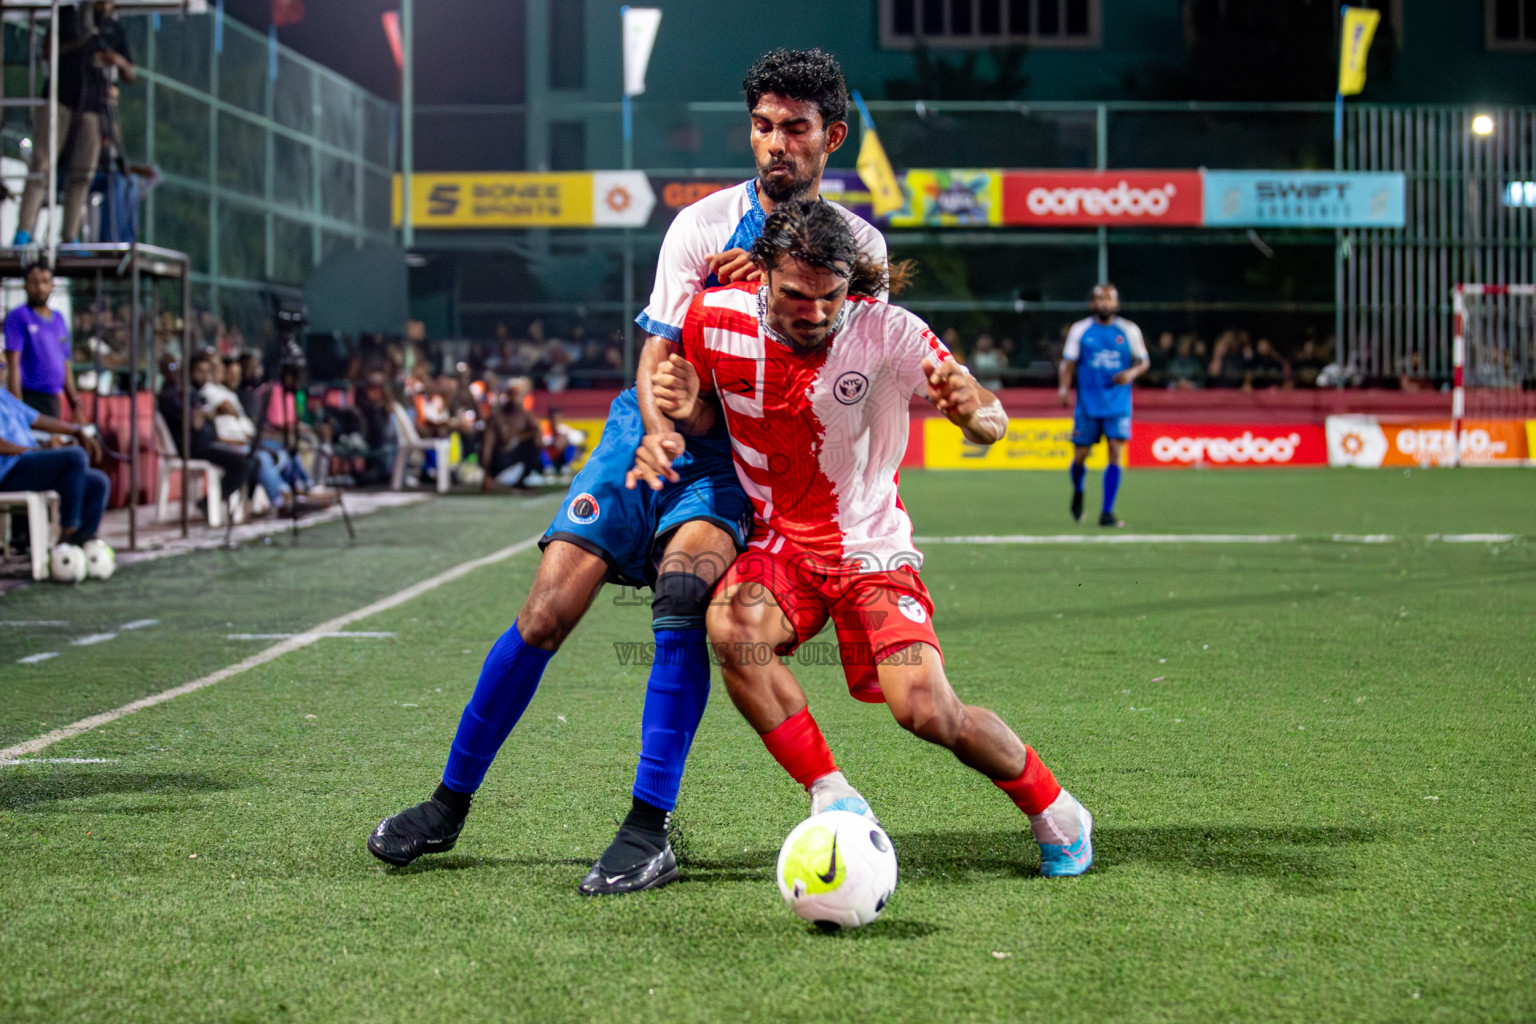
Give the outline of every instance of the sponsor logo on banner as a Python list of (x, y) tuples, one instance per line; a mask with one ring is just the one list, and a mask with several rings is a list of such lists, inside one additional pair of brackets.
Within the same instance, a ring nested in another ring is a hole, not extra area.
[(1401, 228), (1405, 223), (1405, 177), (1402, 173), (1352, 172), (1204, 171), (1204, 222), (1206, 226), (1264, 227), (1269, 226), (1327, 227), (1359, 226)]
[(1135, 226), (1200, 225), (1202, 210), (1202, 183), (1199, 171), (1011, 171), (1003, 173), (1003, 224), (1008, 225), (1042, 225), (1047, 224)]
[[(414, 226), (421, 229), (506, 228), (533, 227), (576, 228), (599, 226), (636, 227), (645, 225), (655, 204), (655, 195), (644, 171), (598, 171), (562, 173), (415, 174), (412, 178), (411, 214)], [(394, 178), (393, 219), (397, 227), (402, 221), (402, 177)]]
[(996, 226), (1002, 223), (1001, 172), (996, 170), (910, 170), (904, 176), (903, 190), (907, 198), (906, 207), (891, 214), (889, 224), (893, 227), (911, 227), (934, 226), (954, 227)]
[(1129, 460), (1132, 467), (1228, 467), (1321, 466), (1327, 464), (1328, 447), (1323, 429), (1315, 425), (1201, 425), (1140, 423), (1129, 445)]
[[(1073, 420), (1065, 418), (1035, 419), (1010, 419), (1005, 438), (990, 446), (977, 445), (965, 440), (959, 429), (941, 416), (920, 421), (923, 434), (923, 464), (926, 468), (947, 469), (981, 469), (1066, 470), (1070, 464), (1073, 452), (1072, 435)], [(1102, 443), (1092, 449), (1087, 465), (1091, 470), (1107, 466), (1107, 446)]]
[[(1373, 468), (1453, 465), (1458, 461), (1454, 426), (1451, 421), (1391, 422), (1368, 416), (1334, 416), (1327, 419), (1329, 465)], [(1507, 464), (1525, 462), (1530, 451), (1527, 423), (1517, 420), (1469, 420), (1462, 423), (1459, 461), (1463, 464)]]

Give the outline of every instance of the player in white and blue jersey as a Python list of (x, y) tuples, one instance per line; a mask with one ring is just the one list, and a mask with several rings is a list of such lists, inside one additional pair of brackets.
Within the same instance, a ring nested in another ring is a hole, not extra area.
[(1131, 383), (1150, 366), (1142, 334), (1137, 324), (1118, 316), (1119, 299), (1116, 287), (1108, 282), (1095, 286), (1090, 297), (1091, 316), (1071, 325), (1061, 360), (1058, 393), (1063, 405), (1069, 405), (1075, 373), (1077, 392), (1072, 440), (1074, 453), (1070, 471), (1073, 488), (1071, 513), (1075, 521), (1082, 521), (1084, 499), (1085, 464), (1092, 446), (1102, 437), (1107, 441), (1109, 459), (1103, 482), (1103, 501), (1099, 526), (1124, 527), (1113, 511), (1121, 476), (1123, 447), (1130, 437), (1132, 409)]
[[(474, 793), (529, 702), (551, 657), (577, 625), (605, 581), (652, 587), (655, 650), (641, 722), (641, 749), (629, 812), (615, 839), (578, 886), (586, 894), (626, 892), (662, 886), (678, 877), (677, 861), (668, 841), (669, 818), (679, 791), (683, 765), (705, 707), (711, 677), (703, 620), (714, 585), (746, 544), (754, 510), (738, 482), (725, 429), (691, 440), (663, 489), (626, 489), (625, 478), (641, 445), (660, 445), (677, 428), (657, 412), (649, 391), (651, 366), (670, 355), (692, 298), (706, 287), (757, 276), (747, 252), (760, 233), (767, 210), (792, 197), (817, 195), (826, 160), (846, 139), (848, 94), (837, 61), (821, 51), (774, 51), (757, 60), (744, 82), (758, 177), (687, 206), (676, 218), (663, 241), (652, 298), (637, 322), (648, 333), (637, 382), (613, 401), (601, 442), (576, 477), (541, 543), (543, 556), (531, 591), (511, 628), (492, 647), (451, 746), (442, 780), (431, 798), (383, 820), (369, 836), (368, 850), (394, 866), (454, 848)], [(870, 258), (883, 262), (887, 251), (878, 231), (840, 207)], [(822, 793), (823, 802), (858, 795), (843, 782), (846, 791)]]

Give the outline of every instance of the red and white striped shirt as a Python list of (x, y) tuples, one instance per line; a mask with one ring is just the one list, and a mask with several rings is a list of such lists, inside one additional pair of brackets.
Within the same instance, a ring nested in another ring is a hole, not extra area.
[(737, 474), (755, 509), (757, 523), (750, 546), (777, 552), (789, 544), (831, 564), (870, 573), (921, 564), (913, 548), (911, 522), (898, 498), (899, 467), (908, 443), (910, 397), (927, 392), (922, 360), (951, 358), (947, 349), (922, 320), (906, 310), (872, 298), (848, 297), (840, 325), (825, 344), (812, 353), (797, 352), (766, 330), (760, 319), (759, 282), (745, 282), (704, 291), (690, 305), (682, 330), (683, 355), (699, 372), (702, 390), (718, 395), (729, 431)]

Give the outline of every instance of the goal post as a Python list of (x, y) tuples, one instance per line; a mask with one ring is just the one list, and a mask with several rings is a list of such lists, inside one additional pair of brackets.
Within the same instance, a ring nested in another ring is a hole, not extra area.
[(1455, 464), (1471, 464), (1486, 460), (1468, 446), (1464, 431), (1468, 422), (1495, 420), (1520, 420), (1536, 418), (1536, 284), (1506, 284), (1460, 283), (1452, 289), (1453, 333), (1452, 366), (1452, 422)]

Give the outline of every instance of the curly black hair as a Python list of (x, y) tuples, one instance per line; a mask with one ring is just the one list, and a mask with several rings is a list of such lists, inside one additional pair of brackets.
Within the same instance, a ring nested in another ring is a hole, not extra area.
[(750, 68), (743, 83), (748, 111), (754, 109), (763, 94), (772, 93), (797, 101), (814, 103), (820, 113), (824, 127), (847, 119), (849, 98), (842, 71), (836, 59), (818, 48), (807, 50), (790, 50), (778, 48), (763, 55)]
[(909, 281), (912, 271), (911, 261), (876, 262), (861, 250), (847, 221), (831, 204), (819, 199), (794, 199), (777, 204), (766, 219), (761, 233), (752, 246), (752, 259), (765, 269), (774, 268), (782, 256), (793, 257), (809, 265), (829, 270), (849, 280), (849, 293), (874, 297), (886, 291), (896, 295)]

